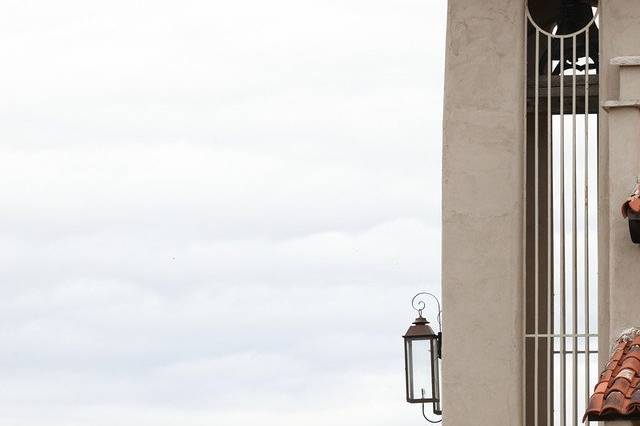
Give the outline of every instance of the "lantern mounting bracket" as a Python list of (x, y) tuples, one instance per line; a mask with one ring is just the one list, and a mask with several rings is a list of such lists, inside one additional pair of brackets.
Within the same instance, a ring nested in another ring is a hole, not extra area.
[[(421, 404), (422, 408), (422, 414), (425, 420), (432, 424), (438, 424), (442, 422), (442, 418), (441, 418), (438, 420), (433, 420), (427, 417), (425, 410), (425, 403), (423, 403)], [(424, 399), (424, 389), (422, 389), (422, 395)], [(441, 411), (439, 412), (435, 412), (435, 414), (437, 414), (441, 415)]]
[(438, 332), (441, 333), (442, 331), (442, 320), (441, 316), (442, 312), (440, 302), (438, 298), (434, 294), (427, 292), (421, 292), (412, 297), (411, 304), (413, 309), (417, 311), (420, 318), (423, 318), (422, 313), (426, 306), (426, 302), (419, 297), (426, 296), (430, 297), (435, 301), (437, 306), (437, 310)]

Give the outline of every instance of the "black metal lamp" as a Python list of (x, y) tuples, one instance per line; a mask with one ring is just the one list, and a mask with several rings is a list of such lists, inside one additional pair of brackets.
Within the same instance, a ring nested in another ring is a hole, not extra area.
[[(404, 336), (406, 396), (407, 402), (422, 404), (422, 413), (425, 419), (432, 423), (438, 423), (442, 420), (433, 420), (427, 417), (425, 410), (425, 404), (432, 404), (434, 415), (442, 415), (440, 392), (440, 366), (442, 338), (440, 319), (441, 312), (439, 300), (431, 293), (422, 292), (417, 294), (412, 300), (412, 306), (418, 312), (418, 316)], [(438, 308), (438, 321), (440, 329), (436, 334), (422, 314), (425, 307), (424, 301), (417, 299), (421, 296), (430, 296), (436, 301)]]

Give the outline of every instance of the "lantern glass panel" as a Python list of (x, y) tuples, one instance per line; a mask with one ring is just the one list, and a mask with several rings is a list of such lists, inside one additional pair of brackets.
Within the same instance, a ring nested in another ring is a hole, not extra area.
[(407, 345), (407, 369), (409, 398), (417, 400), (424, 399), (433, 399), (432, 376), (432, 359), (431, 355), (433, 350), (432, 343), (433, 339), (408, 339), (406, 343)]

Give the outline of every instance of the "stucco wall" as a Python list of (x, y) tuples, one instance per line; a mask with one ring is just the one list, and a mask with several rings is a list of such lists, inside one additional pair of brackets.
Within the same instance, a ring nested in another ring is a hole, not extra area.
[(443, 183), (443, 290), (445, 334), (443, 360), (443, 396), (446, 426), (467, 426), (477, 421), (487, 425), (518, 425), (522, 418), (522, 303), (523, 168), (524, 50), (524, 2), (509, 0), (449, 0), (444, 116)]
[[(640, 172), (639, 156), (640, 148), (640, 112), (636, 108), (611, 109), (608, 113), (601, 111), (600, 130), (600, 197), (599, 201), (600, 281), (600, 318), (601, 366), (608, 355), (608, 348), (611, 341), (623, 328), (640, 325), (640, 310), (637, 305), (640, 298), (640, 247), (632, 244), (629, 238), (626, 221), (620, 217), (620, 205), (631, 189), (634, 176)], [(600, 98), (602, 102), (629, 97), (624, 93), (619, 93), (619, 69), (609, 63), (612, 57), (640, 55), (640, 0), (602, 0), (601, 5), (601, 59)], [(628, 422), (617, 422), (610, 425), (640, 424)]]
[[(600, 215), (601, 265), (601, 288), (609, 303), (603, 304), (603, 309), (609, 307), (609, 312), (602, 312), (601, 324), (608, 327), (612, 339), (622, 328), (640, 324), (640, 311), (637, 307), (637, 300), (640, 300), (640, 286), (637, 278), (640, 272), (640, 247), (632, 245), (628, 237), (627, 224), (621, 217), (619, 211), (622, 202), (632, 188), (633, 179), (640, 170), (638, 151), (640, 147), (640, 136), (636, 131), (637, 124), (635, 118), (637, 111), (625, 109), (608, 112), (601, 111), (600, 154), (601, 182)], [(636, 0), (614, 0), (602, 2), (601, 10), (601, 102), (628, 97), (619, 93), (619, 67), (609, 64), (612, 57), (640, 55), (640, 2)], [(634, 300), (633, 305), (629, 306), (628, 300)]]

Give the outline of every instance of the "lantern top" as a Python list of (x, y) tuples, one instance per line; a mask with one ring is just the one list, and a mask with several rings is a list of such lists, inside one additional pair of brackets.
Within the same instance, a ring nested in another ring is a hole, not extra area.
[(429, 323), (421, 314), (413, 323), (409, 328), (403, 338), (419, 338), (436, 337), (435, 333), (429, 325)]

